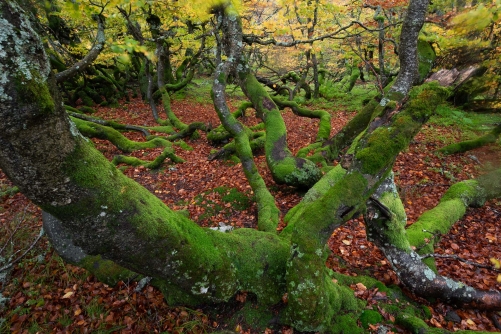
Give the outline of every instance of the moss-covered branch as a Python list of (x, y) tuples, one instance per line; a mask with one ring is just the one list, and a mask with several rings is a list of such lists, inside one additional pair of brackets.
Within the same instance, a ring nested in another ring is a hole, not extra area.
[[(110, 121), (104, 120), (94, 117), (92, 117), (78, 113), (70, 111), (67, 113), (74, 118), (82, 119), (83, 120), (105, 126), (110, 127), (116, 130), (127, 131), (137, 131), (142, 133), (146, 137), (150, 136), (149, 131), (145, 127), (130, 125), (122, 124), (114, 121)], [(65, 106), (66, 110), (69, 107)]]
[[(265, 231), (275, 232), (278, 225), (279, 211), (276, 205), (273, 197), (269, 191), (255, 164), (252, 153), (249, 141), (249, 135), (241, 123), (231, 114), (226, 101), (226, 86), (229, 75), (234, 72), (238, 64), (237, 61), (242, 55), (242, 49), (240, 47), (234, 49), (228, 48), (228, 57), (226, 61), (222, 61), (216, 66), (215, 77), (211, 93), (215, 108), (221, 122), (225, 128), (234, 137), (237, 154), (241, 161), (244, 173), (252, 189), (253, 189), (258, 207), (258, 228)], [(226, 7), (224, 6), (215, 9), (221, 16), (223, 20), (222, 25), (226, 35), (238, 40), (242, 41), (242, 33), (239, 18), (231, 4), (227, 2)]]
[[(411, 245), (415, 247), (420, 255), (430, 254), (434, 254), (434, 245), (439, 242), (440, 236), (448, 233), (454, 223), (463, 217), (468, 207), (479, 207), (483, 205), (486, 200), (499, 197), (501, 196), (501, 171), (499, 169), (475, 179), (473, 179), (459, 182), (451, 186), (447, 192), (442, 197), (438, 205), (432, 209), (427, 211), (420, 216), (418, 220), (407, 229), (407, 236)], [(424, 261), (431, 269), (436, 270), (435, 264), (433, 259), (429, 258)]]
[(172, 162), (177, 163), (181, 163), (185, 162), (183, 159), (178, 157), (174, 152), (172, 145), (171, 145), (164, 148), (163, 152), (159, 155), (152, 161), (147, 161), (133, 157), (120, 155), (115, 156), (112, 161), (113, 164), (116, 165), (123, 163), (134, 166), (144, 166), (150, 169), (156, 169), (160, 167), (167, 158), (170, 158)]
[[(210, 160), (226, 158), (237, 153), (235, 140), (223, 146), (224, 147), (219, 150), (209, 155), (208, 160)], [(266, 136), (265, 132), (254, 132), (248, 135), (250, 140), (249, 142), (252, 153), (260, 149), (264, 148), (266, 140)]]
[(285, 81), (289, 80), (295, 83), (296, 87), (293, 92), (293, 95), (298, 94), (301, 88), (305, 91), (305, 98), (309, 100), (310, 98), (311, 100), (312, 94), (311, 87), (306, 82), (303, 77), (298, 75), (295, 71), (291, 71), (286, 74), (286, 75), (282, 76), (281, 80), (285, 82)]
[(72, 118), (72, 120), (82, 134), (88, 137), (108, 140), (120, 150), (127, 153), (142, 149), (161, 147), (166, 147), (171, 145), (168, 140), (161, 138), (154, 138), (145, 142), (138, 142), (132, 141), (113, 128), (95, 123), (86, 121), (78, 118)]
[[(396, 190), (392, 177), (387, 177), (372, 196), (367, 212), (364, 216), (368, 239), (374, 243), (383, 252), (399, 278), (413, 293), (428, 298), (438, 298), (443, 301), (463, 306), (472, 306), (477, 308), (496, 309), (501, 308), (501, 293), (497, 291), (480, 291), (464, 284), (442, 276), (433, 271), (422, 261), (420, 256), (412, 249), (405, 232), (406, 217), (404, 208)], [(461, 191), (455, 190), (457, 197), (450, 192), (445, 198), (455, 197), (452, 201), (460, 202), (470, 197), (472, 201), (483, 201), (483, 195), (471, 189)], [(454, 215), (457, 208), (453, 207), (442, 208)], [(464, 188), (465, 184), (459, 186)], [(435, 219), (440, 218), (435, 215)]]
[(452, 144), (442, 148), (438, 150), (438, 151), (448, 155), (458, 153), (464, 152), (478, 148), (484, 146), (488, 144), (494, 143), (498, 140), (501, 133), (501, 124), (498, 124), (492, 131), (485, 135), (479, 137), (475, 139)]
[[(210, 142), (215, 144), (230, 140), (232, 135), (226, 130), (222, 124), (221, 125), (213, 129), (207, 133), (207, 138)], [(241, 103), (237, 110), (234, 112), (232, 114), (234, 118), (239, 118), (245, 115), (245, 111), (250, 108), (252, 108), (252, 103), (246, 101)]]
[[(399, 152), (407, 147), (411, 140), (430, 116), (434, 109), (447, 95), (447, 91), (435, 84), (430, 84), (413, 90), (410, 100), (398, 114), (381, 121), (375, 118), (374, 123), (379, 126), (369, 126), (362, 137), (357, 142), (352, 161), (346, 174), (342, 175), (341, 170), (333, 170), (330, 177), (324, 180), (325, 185), (309, 195), (317, 198), (310, 202), (305, 202), (288, 217), (289, 223), (283, 232), (284, 236), (291, 235), (291, 255), (289, 259), (287, 278), (291, 322), (298, 326), (309, 318), (317, 321), (302, 329), (326, 331), (339, 303), (349, 303), (349, 297), (338, 287), (329, 280), (325, 267), (324, 247), (333, 230), (364, 209), (364, 204), (379, 184), (390, 171), (394, 161)], [(337, 181), (329, 188), (331, 176)]]

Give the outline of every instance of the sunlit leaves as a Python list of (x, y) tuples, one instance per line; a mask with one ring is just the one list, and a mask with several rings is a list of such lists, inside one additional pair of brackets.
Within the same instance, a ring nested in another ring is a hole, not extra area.
[[(156, 56), (152, 50), (146, 46), (141, 44), (140, 42), (130, 37), (125, 36), (123, 40), (116, 42), (110, 46), (110, 50), (118, 55), (124, 55), (124, 53), (132, 54), (135, 53), (141, 53), (154, 62), (156, 60)], [(121, 60), (128, 60), (128, 56), (124, 56), (126, 57)]]
[[(501, 269), (501, 261), (495, 258), (491, 258), (490, 260), (493, 264), (496, 269)], [(498, 274), (497, 281), (499, 283), (501, 283), (501, 273), (499, 276)]]
[(473, 9), (460, 14), (456, 16), (453, 20), (454, 30), (459, 33), (465, 33), (475, 31), (480, 31), (486, 28), (493, 23), (498, 20), (498, 16), (499, 8), (495, 6), (491, 6), (487, 7), (483, 5), (479, 5), (479, 6)]

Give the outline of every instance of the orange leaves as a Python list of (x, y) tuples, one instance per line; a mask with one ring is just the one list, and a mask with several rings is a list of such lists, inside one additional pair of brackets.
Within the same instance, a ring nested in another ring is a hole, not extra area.
[(380, 6), (383, 8), (389, 8), (403, 6), (407, 6), (409, 1), (407, 0), (390, 0), (386, 1), (380, 0), (365, 0), (365, 4), (372, 6)]

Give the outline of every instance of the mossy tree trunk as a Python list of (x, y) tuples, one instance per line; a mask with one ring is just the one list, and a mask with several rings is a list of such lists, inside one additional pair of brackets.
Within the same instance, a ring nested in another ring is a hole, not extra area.
[[(122, 174), (82, 137), (63, 109), (41, 41), (19, 7), (12, 1), (0, 2), (0, 18), (4, 27), (0, 40), (5, 49), (0, 55), (0, 66), (6, 79), (0, 82), (0, 167), (19, 189), (46, 212), (44, 225), (56, 249), (64, 259), (88, 269), (109, 282), (139, 274), (153, 277), (153, 283), (162, 290), (170, 304), (198, 305), (202, 303), (227, 301), (239, 290), (255, 293), (260, 305), (278, 305), (287, 292), (286, 316), (281, 315), (280, 320), (301, 330), (328, 332), (342, 332), (341, 321), (353, 331), (358, 330), (355, 316), (346, 324), (347, 315), (360, 313), (363, 306), (348, 287), (333, 281), (333, 274), (326, 269), (327, 242), (333, 230), (358, 213), (365, 210), (366, 202), (388, 176), (398, 152), (405, 149), (432, 109), (448, 93), (433, 83), (413, 91), (408, 102), (397, 112), (388, 109), (384, 122), (375, 120), (353, 148), (353, 158), (346, 171), (339, 167), (331, 171), (312, 188), (298, 207), (292, 210), (288, 217), (289, 224), (279, 236), (276, 231), (277, 210), (254, 166), (245, 131), (229, 114), (224, 97), (224, 86), (229, 75), (242, 64), (239, 59), (241, 49), (234, 49), (226, 61), (219, 64), (212, 92), (215, 104), (227, 129), (238, 139), (237, 148), (246, 175), (267, 208), (260, 208), (259, 231), (252, 229), (238, 229), (228, 234), (200, 227), (183, 215), (170, 209), (145, 189)], [(227, 22), (222, 24), (232, 38), (239, 36), (238, 17), (230, 5), (215, 8)], [(427, 5), (426, 0), (416, 0), (421, 4)], [(403, 245), (392, 240), (397, 248)]]
[[(378, 101), (372, 100), (344, 127), (324, 144), (322, 151), (327, 161), (331, 161), (337, 158), (343, 149), (346, 149), (360, 133), (364, 131), (372, 120), (379, 118), (389, 110), (395, 108), (407, 95), (411, 87), (415, 84), (423, 81), (431, 70), (436, 56), (432, 46), (428, 43), (418, 39), (418, 33), (414, 31), (419, 27), (418, 22), (409, 23), (404, 21), (405, 31), (409, 31), (406, 35), (401, 34), (401, 42), (407, 49), (402, 51), (399, 55), (401, 64), (401, 69), (394, 83)], [(423, 11), (423, 8), (412, 8), (412, 10), (419, 10)]]
[[(234, 12), (230, 3), (224, 2), (217, 10), (221, 18), (222, 46), (227, 57), (227, 62), (231, 63), (232, 75), (237, 78), (242, 90), (252, 103), (259, 117), (263, 120), (266, 130), (266, 138), (265, 149), (267, 164), (275, 182), (305, 188), (309, 188), (320, 179), (321, 173), (317, 166), (311, 161), (301, 158), (294, 157), (287, 145), (287, 130), (279, 108), (264, 88), (257, 80), (251, 71), (243, 52), (242, 26), (239, 16)], [(226, 77), (221, 73), (221, 77), (216, 77), (216, 82), (225, 81)]]

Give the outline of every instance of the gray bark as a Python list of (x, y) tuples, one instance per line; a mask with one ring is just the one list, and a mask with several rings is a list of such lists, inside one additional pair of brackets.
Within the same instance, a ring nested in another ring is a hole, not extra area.
[(395, 92), (401, 94), (402, 96), (406, 96), (419, 77), (418, 72), (418, 62), (417, 43), (419, 33), (424, 23), (427, 11), (429, 0), (415, 0), (410, 2), (406, 14), (402, 27), (400, 36), (399, 50), (400, 70), (395, 82), (389, 92)]

